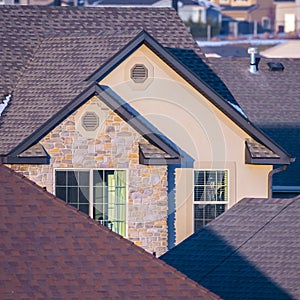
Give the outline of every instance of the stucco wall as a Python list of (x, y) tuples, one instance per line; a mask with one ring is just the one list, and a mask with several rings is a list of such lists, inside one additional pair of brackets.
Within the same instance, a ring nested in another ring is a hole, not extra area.
[[(168, 210), (167, 183), (167, 166), (147, 166), (139, 164), (138, 151), (138, 142), (144, 139), (118, 116), (109, 109), (98, 99), (94, 97), (64, 121), (40, 141), (51, 157), (50, 165), (10, 165), (15, 170), (22, 173), (42, 187), (46, 187), (49, 192), (54, 193), (54, 172), (56, 168), (67, 168), (85, 169), (89, 168), (104, 169), (125, 169), (127, 173), (127, 190), (128, 198), (127, 221), (127, 238), (150, 252), (156, 252), (159, 256), (167, 250), (167, 216)], [(87, 110), (97, 111), (100, 118), (100, 126), (94, 137), (90, 137), (91, 133), (86, 133), (80, 128), (81, 116)]]
[[(245, 142), (250, 136), (242, 130), (230, 119), (214, 106), (201, 94), (192, 87), (159, 58), (145, 46), (142, 46), (100, 83), (109, 87), (138, 111), (171, 140), (194, 159), (194, 169), (227, 169), (229, 173), (229, 199), (228, 208), (244, 197), (267, 197), (268, 177), (271, 166), (258, 166), (245, 164)], [(193, 209), (192, 205), (193, 191), (193, 182), (192, 177), (193, 169), (176, 171), (176, 243), (193, 233)], [(136, 62), (151, 66), (150, 79), (141, 85), (133, 84), (130, 78), (130, 69)]]

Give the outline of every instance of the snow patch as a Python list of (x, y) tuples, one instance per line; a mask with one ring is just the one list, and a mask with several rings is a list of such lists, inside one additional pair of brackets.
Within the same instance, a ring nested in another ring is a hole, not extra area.
[(230, 105), (236, 109), (234, 110), (236, 110), (242, 115), (246, 118), (248, 119), (248, 117), (247, 116), (241, 108), (241, 107), (237, 105), (230, 102), (228, 103), (232, 104)]
[(3, 112), (7, 106), (9, 102), (11, 99), (12, 95), (10, 94), (8, 94), (3, 101), (3, 103), (0, 103), (0, 118)]

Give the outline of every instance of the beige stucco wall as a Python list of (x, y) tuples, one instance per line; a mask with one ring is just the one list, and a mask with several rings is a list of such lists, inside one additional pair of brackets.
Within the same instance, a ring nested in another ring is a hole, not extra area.
[(211, 0), (212, 2), (222, 5), (240, 6), (249, 6), (255, 4), (256, 4), (257, 0), (249, 0), (243, 1), (227, 0)]
[[(167, 166), (147, 166), (139, 164), (138, 147), (139, 141), (144, 141), (142, 137), (117, 115), (108, 108), (98, 98), (94, 97), (64, 121), (40, 141), (51, 157), (50, 165), (11, 165), (10, 167), (17, 171), (22, 173), (42, 187), (46, 187), (49, 192), (54, 193), (54, 175), (55, 169), (67, 169), (71, 168), (82, 169), (123, 169), (127, 171), (127, 238), (150, 252), (156, 252), (158, 256), (167, 251), (167, 213), (168, 209), (167, 184)], [(99, 129), (94, 133), (85, 132), (81, 127), (81, 115), (88, 110), (96, 111), (100, 119)]]
[[(294, 15), (296, 20), (296, 3), (294, 2), (279, 2), (277, 3), (276, 4), (275, 23), (275, 29), (274, 27), (275, 32), (278, 32), (279, 30), (279, 26), (284, 26), (284, 32), (288, 32), (288, 28), (286, 28), (286, 15)], [(296, 29), (296, 21), (294, 25), (295, 26), (294, 29)]]
[[(251, 138), (226, 116), (212, 105), (208, 100), (185, 81), (159, 58), (145, 46), (142, 46), (100, 83), (108, 86), (126, 101), (130, 103), (133, 107), (160, 130), (164, 134), (195, 160), (194, 169), (229, 169), (229, 199), (228, 208), (244, 197), (267, 197), (267, 176), (272, 167), (248, 165), (244, 163), (244, 146), (245, 138)], [(193, 209), (192, 205), (193, 191), (192, 169), (176, 171), (176, 207), (176, 229), (177, 243), (193, 232)], [(149, 69), (149, 80), (142, 84), (133, 83), (130, 77), (130, 70), (137, 62), (145, 64)]]

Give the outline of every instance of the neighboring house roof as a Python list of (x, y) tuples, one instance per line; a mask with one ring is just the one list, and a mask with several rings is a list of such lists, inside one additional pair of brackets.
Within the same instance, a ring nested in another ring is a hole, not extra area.
[[(201, 93), (251, 136), (257, 142), (261, 143), (279, 156), (253, 159), (250, 154), (248, 163), (276, 164), (289, 163), (291, 159), (285, 151), (271, 141), (249, 121), (225, 85), (203, 61), (203, 54), (173, 9), (145, 8), (78, 8), (62, 7), (58, 8), (48, 7), (0, 7), (1, 43), (5, 51), (2, 57), (3, 69), (0, 89), (3, 100), (9, 94), (11, 98), (0, 119), (0, 156), (7, 157), (1, 161), (8, 163), (25, 162), (18, 159), (20, 154), (31, 147), (94, 94), (101, 93), (101, 99), (107, 99), (108, 106), (122, 108), (118, 112), (129, 116), (126, 120), (130, 119), (131, 107), (120, 107), (117, 96), (111, 95), (105, 88), (98, 86), (97, 82), (104, 77), (141, 45), (145, 44)], [(148, 137), (149, 142), (165, 151), (172, 157), (176, 156), (176, 150), (170, 153), (166, 142), (162, 142), (167, 147), (161, 148), (157, 138), (158, 134), (148, 133), (140, 132)], [(145, 119), (133, 128), (138, 129), (143, 125)], [(15, 29), (7, 32), (6, 27)]]
[(300, 58), (300, 40), (290, 40), (285, 42), (278, 45), (272, 47), (260, 52), (260, 55), (264, 57), (271, 58)]
[(115, 6), (119, 5), (134, 6), (151, 6), (158, 2), (162, 1), (160, 0), (87, 0), (87, 2), (90, 6), (90, 4), (104, 6)]
[(300, 299), (299, 281), (300, 277), (300, 255), (299, 251), (300, 243), (300, 197), (291, 199), (243, 199), (230, 209), (219, 217), (162, 256), (160, 258), (202, 285), (218, 294), (225, 300), (244, 299), (257, 299), (261, 300), (268, 299)]
[(222, 9), (222, 12), (233, 11), (242, 11), (249, 12), (254, 9), (258, 7), (255, 3), (254, 5), (246, 6), (233, 6), (225, 5), (221, 5)]
[[(300, 133), (300, 124), (299, 120), (300, 110), (300, 73), (300, 59), (271, 59), (261, 58), (258, 67), (260, 71), (256, 74), (250, 73), (248, 69), (250, 59), (236, 58), (208, 58), (207, 62), (217, 75), (221, 78), (244, 111), (253, 123), (261, 129), (276, 142), (283, 146), (287, 151), (297, 158), (300, 154), (300, 143), (299, 139)], [(274, 185), (281, 185), (300, 186), (300, 160), (296, 158), (296, 162), (291, 165), (287, 170), (274, 176)], [(268, 64), (271, 62), (281, 62), (284, 67), (284, 71), (270, 71)]]
[(207, 58), (208, 57), (249, 57), (249, 54), (247, 53), (247, 49), (241, 46), (227, 45), (223, 45), (225, 46), (202, 46), (201, 49)]
[(0, 277), (1, 284), (0, 299), (22, 298), (31, 299), (43, 298), (48, 299), (141, 299), (151, 298), (156, 299), (220, 299), (218, 297), (134, 244), (111, 231), (41, 188), (31, 181), (0, 164), (0, 215), (1, 219), (0, 230), (1, 234), (0, 261), (1, 272)]

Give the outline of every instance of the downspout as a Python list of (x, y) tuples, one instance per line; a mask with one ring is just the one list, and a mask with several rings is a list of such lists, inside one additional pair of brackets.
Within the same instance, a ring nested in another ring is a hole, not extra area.
[(271, 170), (268, 175), (268, 197), (269, 199), (272, 198), (272, 191), (273, 179), (273, 175), (286, 170), (288, 165), (284, 165), (276, 169)]

